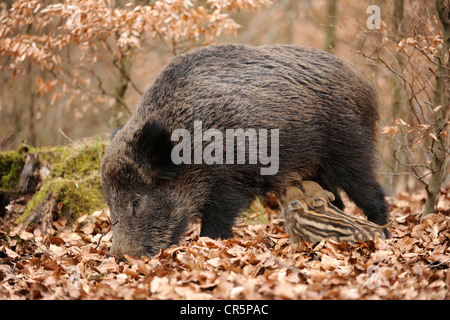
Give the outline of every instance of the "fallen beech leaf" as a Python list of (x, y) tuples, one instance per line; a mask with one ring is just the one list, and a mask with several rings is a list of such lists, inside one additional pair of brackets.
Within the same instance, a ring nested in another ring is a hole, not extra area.
[(47, 287), (49, 287), (54, 286), (58, 284), (58, 279), (54, 276), (48, 276), (48, 278), (47, 276), (43, 282), (43, 284)]
[(99, 241), (103, 243), (106, 242), (110, 242), (112, 238), (112, 231), (110, 231), (105, 234), (101, 234), (99, 233), (95, 235), (92, 239), (93, 244), (94, 243), (98, 243)]
[(53, 226), (58, 230), (62, 230), (66, 225), (67, 223), (67, 219), (64, 217), (62, 217), (57, 220), (53, 222)]
[(19, 258), (21, 256), (12, 250), (6, 247), (4, 247), (3, 250), (6, 254), (9, 257), (13, 259)]
[(49, 250), (45, 251), (50, 253), (54, 256), (62, 256), (65, 252), (66, 254), (67, 249), (63, 247), (57, 245), (51, 244), (49, 246)]
[(324, 269), (327, 270), (334, 269), (340, 266), (338, 259), (333, 258), (327, 255), (323, 254), (321, 258), (321, 263)]
[(389, 257), (393, 254), (393, 251), (389, 250), (379, 250), (372, 253), (371, 257), (376, 261), (376, 262), (381, 261)]
[(56, 260), (52, 259), (50, 260), (46, 260), (48, 261), (44, 262), (43, 266), (45, 270), (53, 270), (57, 269), (58, 265), (58, 262)]
[(31, 239), (35, 237), (34, 236), (32, 233), (25, 231), (27, 230), (22, 230), (19, 235), (19, 236), (21, 239), (26, 241)]
[(2, 283), (6, 284), (7, 282), (11, 280), (14, 281), (16, 280), (16, 275), (12, 270), (10, 266), (2, 264), (0, 264), (0, 278), (2, 282)]
[(21, 225), (19, 225), (13, 228), (12, 229), (9, 233), (8, 235), (11, 237), (15, 237), (17, 235), (23, 230)]
[(56, 236), (52, 236), (51, 238), (50, 236), (50, 243), (55, 245), (60, 246), (64, 244), (64, 240), (61, 238)]
[(106, 210), (101, 210), (103, 211), (97, 211), (92, 213), (91, 216), (101, 221), (108, 221), (108, 215)]
[(82, 226), (81, 231), (86, 234), (89, 235), (93, 233), (95, 226), (95, 224), (91, 222), (90, 222), (86, 223), (86, 224)]
[(136, 271), (131, 269), (132, 268), (126, 267), (123, 272), (125, 272), (123, 273), (129, 276), (135, 280), (139, 279), (139, 275)]
[(222, 259), (218, 257), (215, 258), (211, 259), (210, 259), (206, 261), (206, 262), (214, 267), (218, 267), (223, 264), (221, 262)]
[(395, 218), (395, 222), (396, 221), (400, 223), (404, 223), (409, 216), (411, 215), (408, 214), (406, 214)]
[(110, 259), (102, 261), (100, 265), (96, 268), (99, 270), (103, 273), (104, 272), (119, 272), (119, 267), (116, 262), (113, 258)]
[(343, 299), (354, 300), (358, 299), (362, 296), (357, 288), (342, 288), (339, 293), (339, 298)]
[(136, 266), (137, 267), (136, 271), (141, 273), (145, 275), (149, 275), (150, 274), (150, 270), (149, 268), (142, 260), (135, 257), (129, 255), (125, 255), (126, 260), (131, 264)]

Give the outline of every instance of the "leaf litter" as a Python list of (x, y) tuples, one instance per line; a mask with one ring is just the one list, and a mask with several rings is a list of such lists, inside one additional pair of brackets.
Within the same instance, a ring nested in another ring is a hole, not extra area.
[[(193, 225), (180, 244), (160, 251), (156, 256), (140, 258), (126, 255), (124, 261), (119, 261), (109, 254), (112, 236), (108, 209), (80, 216), (70, 227), (64, 218), (54, 221), (52, 230), (44, 235), (39, 228), (27, 229), (17, 226), (8, 230), (0, 230), (0, 299), (263, 299), (450, 299), (450, 187), (440, 195), (436, 214), (431, 214), (419, 221), (425, 198), (425, 193), (401, 194), (390, 200), (391, 238), (384, 240), (379, 239), (354, 245), (326, 240), (316, 243), (293, 244), (285, 233), (284, 222), (278, 208), (261, 206), (262, 214), (269, 223), (253, 224), (242, 219), (238, 220), (234, 228), (234, 239), (212, 239), (199, 236), (199, 225)], [(361, 214), (359, 209), (349, 202), (346, 211), (351, 214)]]

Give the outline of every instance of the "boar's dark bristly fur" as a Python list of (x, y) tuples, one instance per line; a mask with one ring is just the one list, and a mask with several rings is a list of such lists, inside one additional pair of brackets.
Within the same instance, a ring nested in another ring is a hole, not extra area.
[[(280, 194), (286, 186), (313, 179), (336, 195), (335, 204), (342, 208), (342, 202), (337, 193), (341, 188), (362, 209), (371, 221), (383, 225), (387, 222), (384, 193), (374, 176), (374, 149), (376, 126), (378, 118), (376, 95), (371, 85), (334, 56), (316, 49), (288, 45), (252, 47), (241, 45), (218, 45), (207, 47), (173, 58), (144, 95), (137, 110), (123, 127), (115, 135), (107, 149), (101, 166), (102, 180), (105, 196), (111, 211), (113, 226), (113, 252), (117, 255), (154, 255), (161, 249), (177, 243), (191, 219), (202, 218), (202, 236), (227, 238), (232, 236), (232, 227), (236, 214), (247, 206), (256, 197), (270, 191)], [(260, 175), (261, 165), (217, 164), (186, 164), (174, 165), (171, 160), (171, 150), (175, 143), (169, 139), (174, 130), (184, 128), (193, 134), (194, 121), (202, 121), (203, 130), (218, 129), (225, 134), (225, 129), (279, 129), (279, 169), (276, 175)]]

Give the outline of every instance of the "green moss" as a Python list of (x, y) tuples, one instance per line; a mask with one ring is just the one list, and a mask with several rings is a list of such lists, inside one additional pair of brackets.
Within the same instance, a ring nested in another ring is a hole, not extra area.
[(28, 145), (22, 144), (17, 150), (0, 153), (0, 216), (4, 215), (6, 211), (5, 206), (6, 206), (18, 195), (19, 191), (19, 180), (25, 161), (27, 152), (29, 149)]
[(24, 212), (16, 221), (18, 223), (24, 222), (33, 211), (37, 209), (40, 204), (50, 196), (54, 198), (58, 204), (57, 213), (65, 217), (70, 221), (74, 220), (80, 213), (88, 213), (102, 208), (106, 205), (104, 202), (100, 179), (100, 162), (107, 144), (106, 140), (98, 139), (83, 140), (67, 146), (49, 147), (41, 148), (37, 150), (41, 164), (51, 168), (50, 172), (40, 189), (37, 191), (27, 205)]
[(30, 148), (26, 145), (22, 145), (15, 151), (11, 151), (0, 153), (0, 191), (9, 192), (18, 191), (18, 186), (19, 178), (23, 168), (25, 162), (26, 154)]

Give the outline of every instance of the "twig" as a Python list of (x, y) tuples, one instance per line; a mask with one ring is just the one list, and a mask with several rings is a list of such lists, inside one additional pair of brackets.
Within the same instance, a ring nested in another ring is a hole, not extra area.
[(53, 258), (55, 258), (55, 255), (53, 253), (46, 249), (42, 247), (38, 244), (32, 239), (28, 240), (34, 245), (40, 249), (46, 256)]
[(95, 250), (97, 250), (100, 244), (101, 240), (103, 237), (104, 236), (111, 231), (112, 226), (113, 226), (119, 222), (120, 220), (121, 219), (117, 219), (113, 224), (111, 221), (109, 217), (108, 218), (109, 222), (109, 226), (107, 231), (106, 231), (101, 235), (95, 248)]
[(59, 130), (59, 131), (61, 135), (69, 141), (69, 142), (74, 143), (74, 140), (73, 140), (64, 133), (60, 127)]
[(436, 264), (437, 260), (427, 265), (425, 268), (436, 268), (442, 265), (444, 265), (448, 263), (450, 263), (450, 259), (447, 259), (447, 260), (440, 262)]

